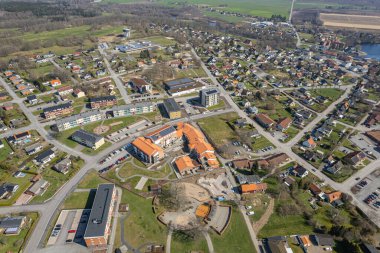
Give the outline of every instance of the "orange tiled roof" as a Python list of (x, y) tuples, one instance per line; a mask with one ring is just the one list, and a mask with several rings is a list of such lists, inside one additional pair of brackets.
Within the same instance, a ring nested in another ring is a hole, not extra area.
[(193, 162), (191, 158), (188, 156), (183, 156), (179, 158), (175, 161), (176, 166), (180, 173), (181, 172), (186, 171), (186, 170), (195, 168), (196, 167)]
[(316, 144), (312, 137), (311, 137), (307, 140), (308, 142), (311, 146), (315, 146)]
[(60, 83), (62, 82), (58, 79), (53, 79), (55, 80), (51, 80), (50, 83), (52, 84), (56, 83)]
[(160, 147), (153, 143), (149, 140), (142, 137), (137, 137), (132, 143), (132, 144), (144, 153), (149, 156), (153, 155), (157, 152), (163, 152), (163, 151)]
[(257, 191), (266, 190), (267, 188), (267, 184), (265, 183), (259, 183), (257, 184), (245, 184), (241, 185), (241, 189), (243, 193), (245, 193)]
[(304, 246), (311, 246), (311, 242), (308, 236), (300, 236), (300, 238)]
[(342, 192), (338, 191), (333, 192), (329, 193), (326, 194), (329, 202), (332, 203), (333, 201), (341, 199), (342, 196)]
[(196, 216), (204, 218), (209, 214), (210, 210), (210, 206), (202, 204), (203, 205), (199, 205), (196, 210)]

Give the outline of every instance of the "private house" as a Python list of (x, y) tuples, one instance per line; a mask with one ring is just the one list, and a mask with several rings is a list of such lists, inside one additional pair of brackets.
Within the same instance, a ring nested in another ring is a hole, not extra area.
[(153, 103), (149, 102), (140, 102), (142, 103), (137, 103), (124, 105), (116, 106), (112, 107), (109, 112), (114, 116), (112, 117), (120, 117), (136, 115), (153, 112), (155, 110), (155, 106)]
[(167, 114), (170, 119), (176, 119), (181, 118), (181, 110), (179, 106), (176, 101), (172, 98), (168, 98), (170, 99), (165, 99), (163, 103), (163, 106)]
[(50, 83), (51, 86), (54, 87), (58, 86), (62, 84), (60, 80), (58, 79), (53, 79), (55, 80), (51, 80)]
[(343, 156), (343, 161), (348, 164), (355, 166), (359, 165), (361, 163), (366, 159), (366, 154), (361, 151), (354, 151), (348, 154), (344, 157)]
[(57, 120), (54, 126), (58, 131), (62, 131), (70, 129), (78, 126), (82, 126), (90, 123), (102, 120), (102, 115), (100, 111), (98, 110), (91, 110), (93, 111), (88, 111), (78, 114), (64, 118)]
[(293, 160), (288, 156), (288, 155), (284, 153), (279, 153), (281, 154), (276, 154), (265, 159), (268, 163), (271, 168), (280, 167), (281, 167), (287, 164)]
[(248, 159), (237, 159), (239, 160), (234, 160), (230, 163), (232, 163), (232, 167), (236, 169), (252, 169), (254, 167), (255, 163), (255, 161)]
[(32, 184), (25, 192), (27, 194), (33, 196), (41, 195), (45, 192), (49, 185), (49, 182), (43, 179), (40, 179)]
[(268, 115), (261, 113), (260, 113), (256, 115), (255, 119), (260, 125), (266, 129), (271, 129), (275, 124), (275, 123)]
[(2, 101), (8, 99), (9, 95), (8, 97), (8, 93), (4, 92), (0, 92), (0, 101)]
[(339, 173), (344, 166), (342, 162), (340, 161), (337, 162), (331, 165), (324, 168), (324, 170), (334, 175)]
[(291, 173), (296, 176), (302, 178), (306, 177), (308, 175), (308, 171), (303, 167), (299, 165), (297, 166), (292, 168)]
[(256, 184), (261, 183), (261, 178), (257, 175), (249, 175), (238, 173), (237, 172), (236, 177), (237, 183), (241, 185), (248, 184)]
[(280, 236), (275, 236), (277, 237), (272, 237), (268, 238), (263, 241), (266, 247), (267, 248), (269, 249), (271, 253), (291, 253), (293, 252), (289, 245), (288, 244), (286, 237)]
[(52, 119), (58, 117), (59, 117), (73, 113), (73, 108), (71, 103), (69, 102), (70, 103), (66, 103), (49, 107), (43, 109), (43, 114), (46, 119)]
[(267, 184), (265, 183), (258, 183), (256, 184), (244, 184), (240, 186), (242, 194), (254, 193), (261, 192), (265, 192), (265, 191), (267, 188)]
[(196, 171), (200, 168), (200, 164), (190, 158), (190, 157), (186, 155), (181, 157), (180, 157), (175, 160), (175, 164), (178, 171), (183, 177), (185, 174), (189, 174)]
[(335, 192), (325, 193), (326, 201), (332, 205), (336, 207), (338, 207), (344, 204), (342, 201), (342, 192), (338, 191), (333, 191)]
[(311, 193), (315, 196), (319, 196), (320, 193), (321, 195), (322, 191), (315, 183), (311, 183), (309, 186), (309, 189)]
[(26, 132), (19, 133), (12, 136), (7, 137), (7, 141), (12, 144), (16, 144), (15, 145), (19, 144), (23, 142), (27, 142), (29, 141), (31, 137), (31, 133), (28, 131), (24, 131)]
[(309, 137), (307, 140), (302, 142), (302, 145), (307, 148), (314, 149), (317, 145), (315, 142), (312, 137)]
[(287, 130), (291, 125), (292, 123), (292, 119), (288, 117), (286, 118), (280, 119), (277, 124), (277, 128), (278, 130), (283, 132)]
[(137, 137), (132, 143), (133, 149), (136, 155), (143, 161), (147, 163), (155, 163), (164, 158), (164, 153), (162, 149), (162, 148), (155, 144), (149, 139), (145, 139), (144, 137)]
[(17, 217), (5, 217), (0, 219), (0, 230), (3, 231), (3, 234), (8, 235), (18, 235), (23, 227), (26, 221), (26, 216), (19, 216)]
[(58, 95), (62, 97), (66, 96), (72, 93), (73, 93), (73, 88), (70, 86), (66, 86), (59, 88), (57, 91)]
[(197, 82), (192, 79), (188, 78), (179, 78), (181, 79), (177, 79), (164, 82), (165, 89), (170, 95), (175, 96), (180, 96), (186, 94), (192, 93), (202, 88), (203, 86), (202, 84)]
[(104, 137), (101, 136), (96, 134), (85, 131), (81, 129), (79, 130), (78, 130), (71, 135), (71, 139), (83, 145), (93, 149), (95, 150), (102, 146), (105, 142)]
[(149, 139), (151, 142), (164, 148), (171, 145), (176, 142), (180, 138), (177, 133), (176, 129), (172, 126), (170, 125), (166, 125), (156, 130), (145, 135), (145, 138)]
[(85, 97), (85, 93), (81, 90), (79, 89), (75, 89), (73, 92), (73, 96), (78, 98)]
[(116, 96), (101, 96), (103, 97), (90, 98), (90, 103), (91, 109), (98, 109), (104, 107), (108, 107), (117, 105), (117, 101)]
[(365, 133), (366, 135), (367, 136), (378, 145), (380, 145), (380, 130), (371, 130), (373, 131), (369, 131)]
[(85, 243), (88, 248), (98, 250), (102, 249), (106, 250), (108, 245), (108, 239), (110, 234), (112, 230), (111, 225), (112, 216), (116, 202), (117, 195), (116, 188), (114, 184), (100, 184), (97, 188), (92, 207), (86, 228), (84, 235), (84, 239)]
[(14, 109), (14, 107), (13, 103), (7, 103), (3, 104), (2, 108), (6, 111), (9, 111)]
[(34, 105), (38, 103), (38, 100), (36, 95), (31, 95), (27, 97), (26, 102), (31, 105)]
[(144, 79), (138, 78), (132, 78), (129, 83), (131, 87), (134, 91), (142, 94), (147, 93), (151, 93), (152, 89), (152, 88), (151, 84), (147, 83)]
[(54, 170), (63, 174), (67, 174), (69, 170), (70, 169), (72, 164), (71, 160), (72, 159), (66, 158), (60, 161), (56, 164), (53, 167)]
[(10, 198), (13, 194), (14, 193), (18, 190), (19, 186), (20, 185), (16, 184), (5, 182), (7, 183), (3, 183), (0, 187), (0, 199), (6, 199)]
[(199, 97), (201, 105), (207, 108), (219, 104), (220, 97), (220, 93), (218, 89), (214, 88), (207, 88), (209, 89), (204, 89), (199, 92)]
[(53, 150), (51, 149), (49, 149), (42, 152), (37, 156), (34, 159), (34, 160), (36, 163), (41, 165), (49, 163), (54, 157), (55, 159), (55, 154)]
[(310, 236), (312, 240), (316, 242), (318, 246), (327, 247), (331, 247), (331, 248), (335, 246), (335, 242), (332, 236), (331, 235), (323, 234), (315, 234)]
[(43, 147), (40, 143), (36, 143), (34, 144), (33, 144), (29, 146), (24, 148), (25, 151), (27, 155), (32, 155), (39, 152), (43, 149)]

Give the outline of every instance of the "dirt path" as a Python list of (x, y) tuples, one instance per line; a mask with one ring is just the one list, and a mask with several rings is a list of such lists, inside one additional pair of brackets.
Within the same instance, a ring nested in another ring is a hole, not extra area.
[(259, 220), (253, 224), (253, 228), (257, 235), (259, 232), (265, 225), (268, 221), (273, 212), (274, 208), (274, 199), (272, 198), (271, 197), (268, 207), (265, 212)]

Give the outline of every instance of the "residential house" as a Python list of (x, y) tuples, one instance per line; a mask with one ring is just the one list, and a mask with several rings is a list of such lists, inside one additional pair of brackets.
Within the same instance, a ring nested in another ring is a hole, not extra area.
[(309, 137), (306, 141), (302, 142), (302, 145), (307, 148), (311, 148), (312, 149), (316, 147), (317, 145), (313, 139), (312, 137)]
[(264, 240), (265, 247), (269, 249), (271, 253), (291, 253), (293, 252), (289, 245), (288, 244), (286, 237), (280, 236), (274, 236), (276, 237), (271, 237)]
[(67, 174), (68, 172), (71, 167), (72, 161), (70, 160), (72, 159), (66, 158), (60, 161), (56, 164), (53, 167), (54, 170), (63, 174)]
[(364, 152), (360, 151), (354, 151), (348, 154), (344, 157), (343, 156), (343, 161), (348, 164), (355, 166), (356, 166), (363, 162), (366, 158), (366, 156)]
[(24, 149), (27, 154), (27, 155), (31, 155), (37, 153), (41, 151), (43, 147), (40, 143), (36, 143), (34, 144), (33, 144), (24, 148)]
[(94, 133), (88, 132), (84, 130), (80, 129), (81, 130), (78, 130), (71, 135), (71, 139), (79, 143), (95, 150), (102, 146), (105, 142), (104, 137), (101, 136)]
[(44, 151), (34, 158), (34, 161), (38, 164), (45, 164), (50, 162), (55, 156), (55, 154), (53, 150), (51, 149), (49, 149)]
[(323, 169), (326, 171), (334, 175), (340, 172), (341, 170), (344, 166), (342, 162), (340, 161), (337, 162), (329, 166), (327, 166)]
[(232, 167), (236, 169), (252, 169), (254, 166), (256, 161), (248, 159), (245, 158), (243, 159), (234, 160), (230, 163), (232, 163)]
[(238, 184), (242, 185), (245, 184), (256, 184), (261, 183), (262, 180), (261, 179), (258, 175), (249, 175), (238, 173), (237, 172), (236, 177)]
[(378, 145), (380, 145), (380, 130), (371, 130), (373, 131), (369, 131), (365, 133), (366, 135), (367, 136), (372, 140)]
[(102, 120), (102, 113), (98, 110), (90, 110), (92, 111), (87, 111), (82, 113), (71, 116), (57, 120), (54, 126), (58, 131), (62, 131), (70, 129), (78, 126), (82, 126), (91, 123)]
[(265, 159), (268, 163), (269, 167), (273, 168), (277, 167), (281, 167), (287, 164), (293, 160), (288, 156), (288, 155), (284, 153), (279, 153), (281, 154), (276, 154)]
[(59, 117), (73, 113), (73, 107), (71, 103), (69, 102), (67, 103), (66, 103), (49, 107), (43, 109), (43, 114), (46, 119), (52, 119), (58, 117)]
[(14, 107), (13, 103), (7, 103), (3, 104), (2, 108), (6, 111), (9, 111), (14, 109)]
[(13, 194), (14, 193), (18, 190), (19, 186), (20, 185), (16, 184), (5, 182), (7, 183), (3, 183), (0, 187), (0, 199), (6, 199), (10, 198)]
[(58, 86), (62, 84), (60, 80), (58, 79), (53, 79), (55, 80), (51, 80), (50, 83), (51, 86), (54, 87)]
[(82, 90), (78, 89), (75, 89), (73, 92), (73, 96), (77, 97), (78, 98), (84, 97), (85, 95), (85, 94)]
[(288, 186), (289, 187), (295, 183), (296, 181), (293, 177), (287, 176), (288, 177), (284, 178), (284, 184)]
[(4, 92), (0, 92), (0, 101), (1, 101), (5, 100), (9, 98), (8, 93)]
[(291, 125), (293, 121), (292, 120), (292, 119), (288, 117), (286, 118), (280, 119), (277, 124), (277, 128), (278, 130), (283, 132), (287, 130)]
[(143, 79), (139, 78), (132, 78), (129, 83), (133, 90), (137, 92), (142, 94), (145, 93), (150, 93), (152, 90), (152, 85), (148, 83)]
[(34, 105), (38, 103), (38, 100), (36, 95), (32, 95), (28, 96), (26, 100), (28, 104), (29, 103), (30, 105)]
[(5, 217), (0, 219), (0, 230), (6, 235), (18, 235), (23, 227), (26, 221), (26, 216), (19, 216), (17, 217)]
[(322, 193), (322, 191), (319, 186), (314, 183), (312, 183), (309, 185), (309, 189), (314, 196), (320, 196), (318, 195)]
[(293, 167), (293, 169), (291, 171), (293, 175), (303, 178), (307, 176), (308, 175), (308, 171), (303, 167), (299, 165), (295, 166), (297, 167)]
[(326, 201), (336, 207), (338, 207), (344, 204), (342, 201), (342, 192), (338, 191), (333, 191), (335, 192), (325, 193)]
[(242, 194), (250, 193), (265, 192), (265, 191), (267, 188), (267, 184), (265, 183), (260, 183), (256, 184), (244, 184), (240, 186)]
[(267, 129), (271, 129), (275, 124), (275, 122), (267, 115), (262, 113), (258, 113), (260, 114), (257, 114), (255, 118), (258, 123), (263, 127)]
[(62, 97), (66, 96), (72, 93), (73, 92), (73, 88), (70, 86), (66, 86), (59, 88), (57, 91), (58, 95)]
[(21, 133), (15, 134), (12, 136), (7, 137), (7, 141), (12, 144), (19, 144), (26, 141), (30, 140), (31, 136), (31, 133), (28, 131), (26, 131)]
[(49, 185), (49, 182), (43, 179), (40, 179), (32, 184), (25, 192), (27, 194), (33, 196), (41, 195), (45, 192)]

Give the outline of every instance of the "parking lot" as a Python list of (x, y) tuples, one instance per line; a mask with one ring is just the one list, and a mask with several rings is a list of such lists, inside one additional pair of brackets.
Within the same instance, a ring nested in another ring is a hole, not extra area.
[(361, 149), (368, 155), (372, 155), (377, 158), (375, 159), (380, 159), (380, 151), (379, 146), (378, 148), (374, 142), (373, 142), (363, 134), (357, 134), (357, 135), (350, 137), (350, 140)]
[(83, 238), (87, 224), (88, 218), (90, 213), (90, 209), (77, 209), (75, 210), (62, 210), (55, 224), (47, 243), (48, 246), (53, 245), (63, 245), (67, 244), (76, 243), (84, 246), (84, 242)]
[(355, 193), (359, 200), (363, 201), (372, 208), (379, 211), (380, 207), (380, 168), (361, 180), (353, 187), (353, 192)]

